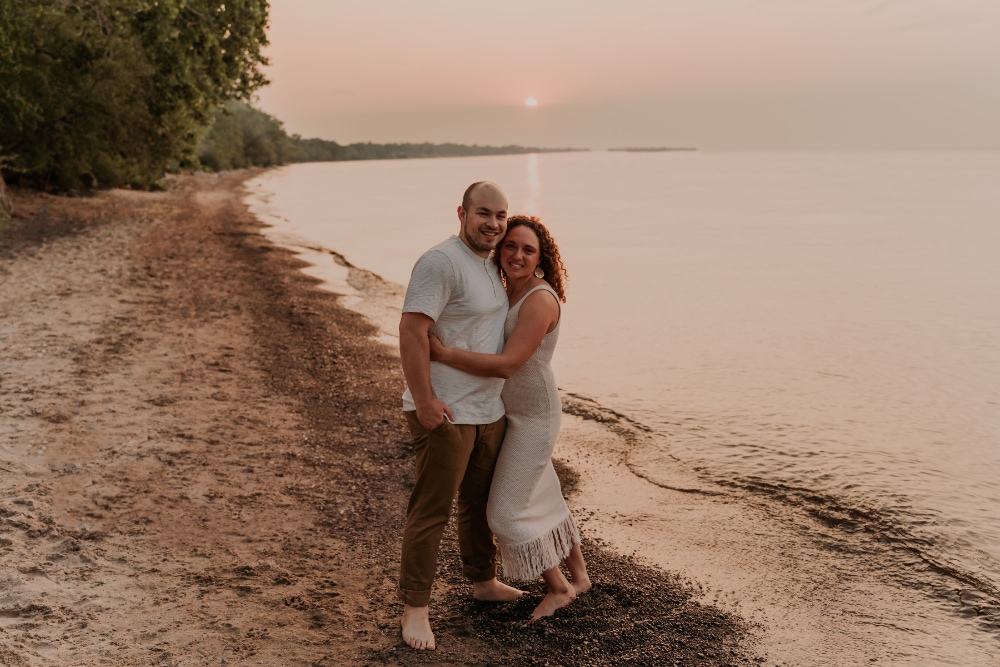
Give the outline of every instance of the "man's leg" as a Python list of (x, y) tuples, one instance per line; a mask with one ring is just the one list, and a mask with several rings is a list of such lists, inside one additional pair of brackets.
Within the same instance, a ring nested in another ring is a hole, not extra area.
[(416, 460), (416, 480), (409, 501), (403, 539), (399, 588), (399, 596), (405, 607), (402, 621), (403, 637), (411, 647), (432, 650), (435, 646), (427, 615), (431, 588), (436, 568), (439, 545), (450, 515), (452, 504), (464, 476), (475, 441), (476, 427), (472, 425), (456, 425), (446, 421), (437, 429), (428, 432), (419, 422), (414, 412), (406, 412), (405, 416), (413, 437)]
[(502, 418), (494, 423), (476, 427), (476, 440), (458, 493), (457, 508), (457, 526), (464, 574), (474, 583), (474, 595), (477, 599), (503, 601), (517, 599), (523, 592), (500, 583), (496, 579), (496, 546), (493, 534), (487, 523), (486, 510), (493, 473), (506, 430), (506, 419)]

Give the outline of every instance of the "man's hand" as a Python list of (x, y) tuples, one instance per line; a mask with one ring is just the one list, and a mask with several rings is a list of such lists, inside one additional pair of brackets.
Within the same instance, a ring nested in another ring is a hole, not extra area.
[(446, 414), (448, 419), (454, 422), (454, 416), (448, 405), (435, 397), (426, 404), (416, 406), (416, 415), (421, 424), (430, 432), (440, 427), (444, 420)]

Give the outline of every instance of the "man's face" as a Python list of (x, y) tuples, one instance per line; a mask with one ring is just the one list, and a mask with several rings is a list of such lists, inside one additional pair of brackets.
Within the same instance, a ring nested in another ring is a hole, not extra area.
[(470, 197), (470, 206), (468, 212), (460, 205), (457, 212), (461, 223), (460, 238), (477, 254), (485, 258), (496, 246), (506, 231), (507, 208), (507, 198), (498, 187), (486, 184), (477, 188)]

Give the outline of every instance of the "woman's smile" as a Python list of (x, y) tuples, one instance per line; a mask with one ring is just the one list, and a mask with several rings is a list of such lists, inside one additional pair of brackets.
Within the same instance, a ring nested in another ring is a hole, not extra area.
[(524, 273), (532, 273), (539, 262), (539, 240), (534, 231), (525, 226), (519, 226), (509, 231), (500, 248), (501, 258), (501, 264), (509, 276), (518, 276)]

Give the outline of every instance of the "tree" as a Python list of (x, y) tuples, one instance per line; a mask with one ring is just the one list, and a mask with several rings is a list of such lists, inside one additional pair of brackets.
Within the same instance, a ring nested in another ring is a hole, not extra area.
[(201, 165), (216, 171), (258, 166), (267, 167), (293, 161), (294, 139), (288, 136), (279, 120), (240, 101), (231, 101), (221, 110), (216, 112), (214, 123), (198, 147), (198, 157)]
[(228, 99), (248, 99), (254, 90), (267, 83), (259, 68), (267, 63), (260, 50), (266, 43), (268, 0), (35, 0), (28, 2), (0, 0), (0, 119), (0, 156), (8, 156), (7, 171), (38, 185), (71, 189), (83, 185), (153, 184), (168, 168), (194, 162), (194, 150), (215, 112)]
[(6, 190), (6, 185), (3, 178), (2, 173), (0, 173), (0, 228), (5, 223), (9, 221), (10, 217), (13, 212), (12, 204)]

